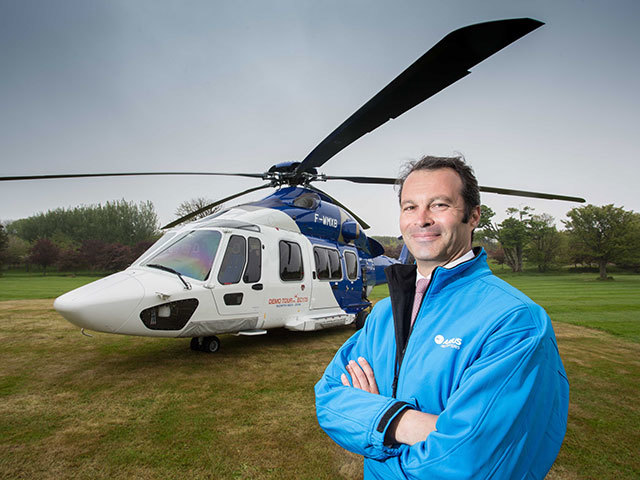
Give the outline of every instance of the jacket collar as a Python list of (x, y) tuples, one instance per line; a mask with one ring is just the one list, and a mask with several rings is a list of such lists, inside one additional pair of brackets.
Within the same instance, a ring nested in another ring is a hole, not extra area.
[[(473, 250), (475, 256), (471, 259), (461, 263), (452, 268), (436, 267), (432, 273), (428, 291), (430, 295), (437, 293), (451, 285), (461, 281), (465, 282), (478, 276), (482, 276), (490, 273), (486, 260), (486, 253), (482, 247), (475, 247)], [(417, 268), (415, 264), (410, 265), (404, 264), (394, 264), (384, 269), (387, 277), (391, 299), (409, 294), (412, 300), (415, 292), (415, 287)]]
[[(394, 264), (384, 269), (387, 277), (391, 302), (396, 341), (396, 367), (400, 363), (410, 330), (410, 320), (415, 292), (416, 273), (417, 269), (416, 265)], [(483, 248), (477, 246), (474, 250), (475, 257), (450, 269), (437, 267), (433, 270), (430, 283), (424, 298), (437, 294), (448, 287), (452, 287), (466, 283), (474, 279), (491, 273), (486, 262), (486, 253)]]

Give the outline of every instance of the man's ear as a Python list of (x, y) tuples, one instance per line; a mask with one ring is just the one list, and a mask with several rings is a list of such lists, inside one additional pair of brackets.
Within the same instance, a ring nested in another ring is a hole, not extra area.
[(481, 216), (481, 206), (477, 206), (472, 209), (469, 217), (469, 221), (468, 223), (475, 229), (479, 225)]

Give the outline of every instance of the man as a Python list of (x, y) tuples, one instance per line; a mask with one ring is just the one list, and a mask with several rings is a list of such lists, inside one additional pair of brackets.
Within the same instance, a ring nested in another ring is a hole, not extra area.
[[(363, 327), (341, 347), (316, 386), (316, 406), (319, 423), (334, 441), (348, 450), (363, 455), (365, 479), (543, 479), (557, 455), (565, 433), (568, 405), (568, 382), (558, 352), (552, 326), (544, 310), (514, 288), (491, 274), (484, 250), (471, 248), (472, 235), (480, 220), (479, 188), (472, 171), (460, 158), (425, 157), (411, 166), (400, 181), (400, 228), (406, 245), (416, 260), (416, 265), (393, 265), (386, 270), (391, 297), (378, 302)], [(428, 284), (421, 300), (416, 297), (416, 313), (412, 317), (416, 284), (421, 291)]]

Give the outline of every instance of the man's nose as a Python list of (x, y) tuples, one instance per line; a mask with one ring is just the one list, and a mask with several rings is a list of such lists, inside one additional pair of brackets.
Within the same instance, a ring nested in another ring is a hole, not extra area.
[(431, 210), (427, 207), (421, 207), (418, 211), (418, 217), (417, 219), (420, 226), (431, 226), (434, 222), (433, 216)]

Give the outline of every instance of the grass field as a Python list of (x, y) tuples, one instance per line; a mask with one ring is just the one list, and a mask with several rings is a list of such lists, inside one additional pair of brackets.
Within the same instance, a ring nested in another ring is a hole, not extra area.
[(98, 276), (67, 276), (53, 275), (43, 276), (41, 272), (36, 274), (14, 273), (4, 273), (0, 278), (0, 301), (22, 299), (31, 299), (54, 298), (66, 292), (76, 288), (99, 278)]
[(589, 273), (584, 274), (534, 275), (500, 274), (502, 278), (524, 292), (537, 303), (543, 305), (553, 320), (599, 329), (640, 343), (640, 275), (618, 274), (613, 281), (598, 281), (596, 275)]
[[(596, 274), (591, 273), (571, 274), (514, 274), (498, 270), (497, 275), (525, 293), (536, 302), (543, 306), (555, 322), (563, 322), (598, 329), (640, 343), (640, 275), (618, 274), (613, 281), (599, 281)], [(371, 297), (376, 300), (388, 296), (386, 284), (375, 288)]]
[[(277, 329), (259, 337), (222, 336), (222, 350), (213, 356), (189, 351), (188, 340), (124, 337), (102, 334), (87, 339), (52, 310), (52, 299), (0, 301), (0, 479), (56, 478), (117, 479), (360, 479), (361, 460), (332, 443), (316, 425), (313, 386), (338, 347), (354, 330), (348, 327), (306, 334)], [(638, 454), (640, 416), (638, 380), (640, 376), (640, 344), (638, 340), (640, 277), (618, 275), (614, 282), (596, 282), (593, 275), (504, 277), (545, 306), (552, 314), (560, 350), (572, 386), (568, 433), (558, 459), (548, 479), (639, 479), (640, 461)], [(68, 280), (63, 277), (46, 277), (46, 297)], [(27, 286), (9, 287), (0, 276), (0, 291), (27, 292)], [(377, 288), (375, 296), (384, 296), (385, 288)]]

